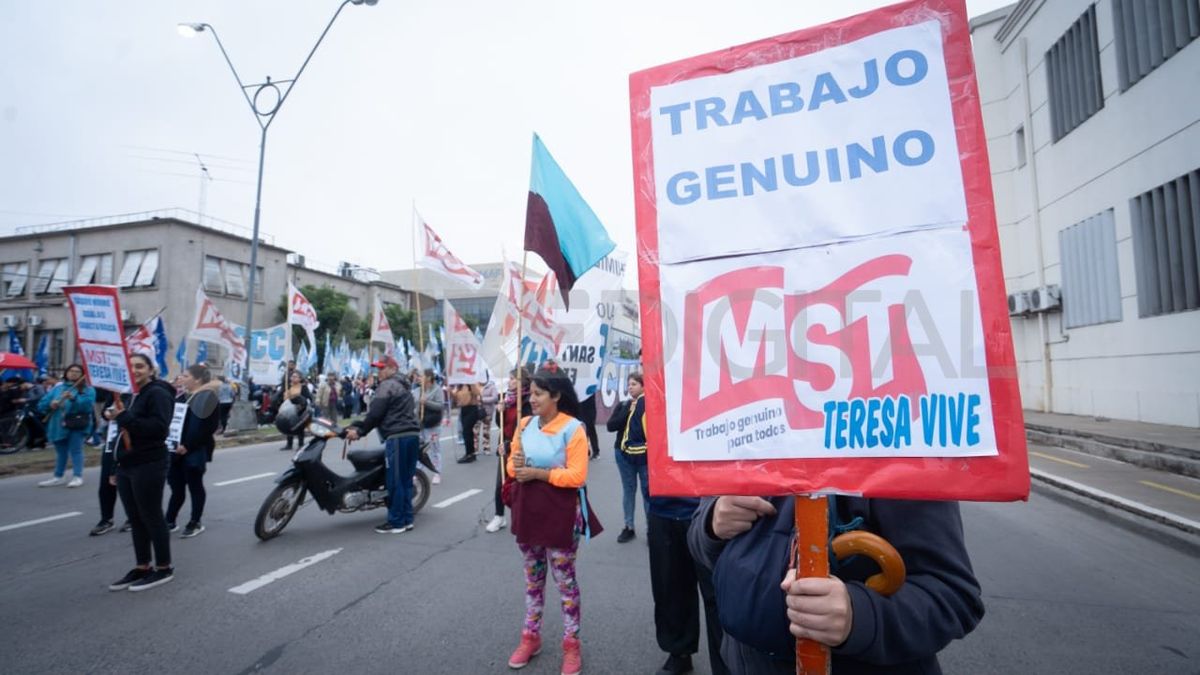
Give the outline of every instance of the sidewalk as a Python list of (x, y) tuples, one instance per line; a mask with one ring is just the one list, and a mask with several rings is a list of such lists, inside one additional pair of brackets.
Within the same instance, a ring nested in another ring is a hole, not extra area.
[(1194, 479), (1063, 448), (1029, 444), (1030, 469), (1033, 480), (1050, 485), (1111, 507), (1149, 519), (1195, 536), (1200, 536), (1200, 481)]
[(1177, 450), (1200, 457), (1200, 429), (1120, 420), (1098, 420), (1092, 417), (1038, 412), (1025, 409), (1024, 416), (1027, 428), (1064, 431), (1110, 443), (1125, 443), (1144, 450), (1166, 452)]

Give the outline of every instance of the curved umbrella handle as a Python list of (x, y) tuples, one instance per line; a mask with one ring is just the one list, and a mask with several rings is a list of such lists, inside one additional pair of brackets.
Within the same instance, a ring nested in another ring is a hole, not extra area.
[(904, 583), (906, 572), (904, 561), (894, 547), (883, 538), (865, 531), (852, 531), (836, 536), (832, 542), (832, 548), (836, 558), (842, 560), (854, 555), (867, 555), (879, 565), (881, 572), (868, 578), (865, 585), (885, 596), (893, 595)]

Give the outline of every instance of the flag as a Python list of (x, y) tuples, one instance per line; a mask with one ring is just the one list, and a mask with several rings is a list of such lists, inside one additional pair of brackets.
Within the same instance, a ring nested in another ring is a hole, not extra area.
[(38, 347), (35, 353), (34, 362), (37, 366), (37, 376), (44, 376), (48, 374), (49, 358), (49, 334), (43, 333), (39, 341)]
[(207, 341), (200, 341), (197, 351), (196, 360), (197, 363), (203, 363), (207, 365), (208, 353)]
[(287, 323), (301, 326), (306, 333), (310, 350), (315, 352), (317, 345), (315, 337), (315, 331), (320, 325), (314, 307), (301, 292), (289, 281), (288, 290), (288, 306)]
[[(440, 355), (441, 351), (435, 334), (432, 323), (429, 327), (429, 335), (427, 348), (433, 355)], [(449, 304), (448, 301), (443, 301), (444, 304)]]
[(167, 360), (168, 342), (163, 321), (160, 315), (156, 315), (126, 337), (126, 343), (129, 353), (140, 353), (150, 355), (157, 365), (161, 376), (165, 376), (168, 370)]
[(530, 189), (528, 197), (524, 249), (538, 254), (555, 274), (565, 307), (569, 308), (569, 292), (576, 280), (615, 248), (603, 225), (550, 154), (538, 136), (534, 133)]
[(325, 336), (325, 341), (322, 365), (322, 371), (326, 373), (336, 372), (336, 368), (333, 368), (334, 356), (331, 346), (330, 335), (328, 331)]
[(418, 265), (461, 283), (465, 284), (474, 290), (478, 290), (484, 286), (484, 278), (479, 272), (467, 266), (451, 253), (439, 237), (414, 209), (415, 219), (420, 223), (422, 235), (422, 252)]
[[(9, 352), (18, 355), (24, 355), (24, 351), (21, 342), (20, 338), (14, 327), (9, 327)], [(31, 373), (27, 370), (13, 370), (14, 376), (19, 377), (26, 381), (30, 380)]]
[[(190, 338), (201, 340), (202, 346), (206, 340), (223, 345), (231, 352), (230, 360), (241, 366), (245, 365), (247, 355), (245, 342), (237, 333), (235, 326), (226, 320), (222, 313), (206, 295), (201, 285), (196, 292), (196, 310), (188, 332)], [(198, 356), (199, 361), (207, 360)]]
[(179, 342), (175, 355), (176, 360), (179, 365), (181, 371), (188, 366), (186, 358), (187, 354), (187, 339), (183, 338)]
[(447, 383), (451, 385), (481, 383), (486, 381), (486, 369), (483, 361), (479, 342), (471, 330), (454, 309), (452, 303), (446, 302), (444, 306), (444, 323), (447, 328), (446, 356), (445, 360), (446, 366), (445, 371)]
[(300, 346), (298, 353), (295, 359), (298, 369), (302, 372), (306, 372), (308, 369), (309, 354), (307, 345), (303, 343)]
[(380, 298), (376, 297), (371, 327), (370, 342), (381, 342), (385, 344), (385, 353), (391, 356), (394, 350), (394, 337)]

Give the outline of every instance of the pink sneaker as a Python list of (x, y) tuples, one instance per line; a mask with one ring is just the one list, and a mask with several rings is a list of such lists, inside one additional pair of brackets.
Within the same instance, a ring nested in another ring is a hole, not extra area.
[(523, 631), (519, 645), (512, 654), (508, 662), (509, 667), (513, 669), (518, 669), (522, 668), (528, 664), (532, 657), (540, 653), (541, 649), (541, 641), (540, 636), (524, 631)]
[(576, 638), (564, 638), (562, 644), (563, 654), (563, 658), (561, 670), (561, 675), (578, 675), (582, 669), (581, 646), (580, 640)]

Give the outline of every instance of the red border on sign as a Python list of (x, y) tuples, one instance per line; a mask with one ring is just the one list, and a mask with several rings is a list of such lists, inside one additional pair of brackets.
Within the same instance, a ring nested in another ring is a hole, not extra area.
[(1023, 417), (1005, 291), (988, 158), (964, 0), (913, 0), (815, 27), (679, 61), (632, 74), (630, 80), (634, 186), (647, 416), (651, 420), (666, 420), (658, 230), (650, 110), (651, 88), (687, 80), (790, 59), (858, 40), (883, 31), (933, 20), (940, 23), (968, 215), (968, 225), (983, 327), (995, 436), (999, 452), (998, 456), (967, 458), (875, 458), (756, 460), (676, 462), (669, 457), (667, 431), (662, 424), (648, 424), (651, 491), (655, 494), (675, 495), (844, 493), (886, 498), (1005, 501), (1027, 498), (1030, 484)]
[(112, 298), (114, 310), (119, 322), (121, 314), (119, 289), (115, 286), (95, 285), (83, 285), (79, 286), (64, 286), (63, 291), (69, 303), (72, 325), (75, 330), (76, 346), (84, 367), (84, 372), (90, 386), (92, 385), (90, 374), (86, 361), (83, 357), (81, 348), (83, 344), (100, 344), (110, 346), (119, 346), (123, 349), (125, 363), (132, 393), (137, 393), (139, 388), (133, 377), (129, 350), (125, 340), (124, 327), (120, 325), (121, 333), (121, 341), (117, 343), (111, 343), (80, 339), (75, 306), (72, 294), (108, 296)]

